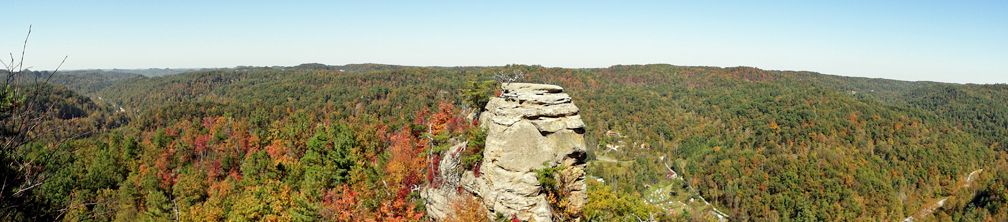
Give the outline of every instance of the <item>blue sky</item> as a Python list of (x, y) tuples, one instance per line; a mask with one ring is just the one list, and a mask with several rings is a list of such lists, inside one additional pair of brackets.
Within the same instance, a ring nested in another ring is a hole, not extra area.
[(29, 25), (34, 25), (24, 61), (35, 70), (52, 70), (67, 55), (63, 69), (158, 68), (188, 68), (291, 65), (315, 62), (336, 65), (355, 63), (375, 63), (426, 66), (496, 66), (510, 64), (535, 64), (551, 67), (607, 67), (612, 65), (660, 63), (689, 66), (748, 66), (773, 70), (804, 70), (828, 74), (919, 81), (967, 83), (1008, 83), (1008, 1), (908, 1), (896, 2), (862, 1), (829, 2), (819, 1), (704, 1), (700, 2), (652, 1), (509, 1), (503, 2), (481, 1), (377, 1), (355, 2), (329, 1), (171, 1), (40, 1), (6, 2), (0, 30), (0, 52), (19, 53)]

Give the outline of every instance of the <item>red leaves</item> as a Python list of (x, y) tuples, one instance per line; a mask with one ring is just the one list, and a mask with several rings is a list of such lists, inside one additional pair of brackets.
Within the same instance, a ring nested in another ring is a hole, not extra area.
[(421, 142), (405, 129), (392, 136), (392, 144), (388, 151), (392, 155), (386, 167), (385, 171), (388, 176), (389, 182), (402, 187), (409, 187), (418, 184), (420, 176), (424, 174), (424, 169), (416, 166), (427, 166), (426, 159), (420, 155), (426, 147), (426, 143)]
[(479, 171), (480, 169), (481, 164), (478, 163), (474, 165), (472, 170), (474, 174), (475, 177), (477, 178), (481, 177), (481, 175)]
[(402, 199), (406, 199), (411, 192), (407, 187), (400, 187), (396, 192), (396, 198), (397, 200)]
[(209, 135), (199, 135), (201, 136), (197, 136), (194, 142), (195, 150), (194, 150), (196, 155), (202, 157), (209, 149), (208, 147)]
[(438, 156), (434, 156), (433, 158), (432, 156), (432, 162), (430, 163), (429, 164), (427, 168), (428, 172), (427, 177), (427, 182), (432, 186), (435, 188), (439, 188), (441, 184), (441, 179), (440, 174), (438, 170), (439, 168), (439, 164), (442, 158)]
[(178, 181), (173, 168), (173, 151), (170, 150), (161, 154), (154, 164), (158, 170), (158, 175), (160, 176), (161, 180), (160, 186), (164, 189), (168, 189), (174, 185)]
[(287, 147), (286, 147), (279, 141), (273, 141), (275, 142), (265, 147), (266, 150), (270, 157), (274, 159), (279, 159), (285, 156), (287, 151)]
[[(424, 153), (436, 145), (446, 144), (446, 139), (456, 135), (474, 124), (458, 116), (456, 108), (448, 103), (442, 103), (436, 111), (419, 112), (414, 124), (425, 127), (405, 127), (399, 130), (391, 129), (380, 120), (364, 116), (355, 116), (347, 120), (355, 133), (353, 139), (357, 141), (348, 155), (353, 155), (359, 166), (379, 171), (376, 176), (367, 175), (361, 172), (350, 172), (349, 184), (336, 184), (328, 189), (322, 188), (322, 196), (310, 200), (322, 216), (330, 220), (341, 221), (418, 221), (425, 215), (416, 206), (417, 189), (436, 178), (436, 164), (433, 172), (428, 157)], [(296, 147), (305, 142), (300, 140), (305, 128), (321, 125), (313, 120), (306, 120), (298, 126), (287, 124), (273, 124), (264, 129), (255, 129), (263, 125), (251, 125), (247, 120), (218, 117), (207, 117), (194, 120), (182, 120), (172, 126), (165, 126), (169, 139), (155, 139), (153, 133), (144, 136), (150, 147), (163, 147), (149, 166), (161, 189), (168, 190), (187, 182), (180, 182), (178, 174), (184, 171), (189, 176), (205, 173), (207, 186), (212, 189), (227, 184), (237, 190), (257, 185), (257, 180), (242, 180), (242, 175), (262, 175), (243, 171), (259, 166), (242, 161), (250, 153), (260, 149), (266, 153), (257, 164), (275, 167), (279, 164), (290, 167), (300, 163), (291, 157), (299, 155)], [(214, 192), (220, 199), (229, 194)], [(283, 170), (278, 170), (277, 177), (285, 177)], [(440, 138), (433, 144), (428, 136)], [(440, 157), (432, 157), (435, 164), (440, 161)]]
[(427, 123), (431, 125), (431, 134), (436, 135), (446, 130), (449, 133), (455, 134), (467, 129), (471, 125), (458, 116), (454, 106), (450, 103), (441, 102), (439, 108), (439, 112), (431, 116)]
[(423, 172), (421, 171), (410, 171), (408, 175), (403, 179), (402, 184), (406, 187), (412, 187), (421, 185), (422, 180), (421, 182), (420, 172)]
[(173, 136), (173, 137), (178, 135), (179, 134), (179, 130), (174, 129), (171, 127), (167, 128), (166, 129), (166, 134), (169, 136)]
[(202, 125), (203, 123), (204, 128), (209, 129), (215, 128), (214, 127), (215, 124), (216, 126), (216, 122), (215, 118), (209, 117), (204, 117)]
[(360, 220), (365, 214), (358, 209), (360, 201), (359, 197), (360, 193), (351, 188), (347, 185), (343, 185), (342, 187), (332, 190), (324, 191), (323, 198), (324, 199), (322, 209), (320, 211), (324, 217), (331, 219), (336, 219), (340, 221), (352, 221), (357, 216), (357, 220)]
[(216, 159), (208, 168), (206, 171), (208, 177), (211, 178), (216, 178), (221, 175), (222, 172), (221, 163), (220, 159)]
[(422, 218), (424, 214), (420, 212), (416, 212), (415, 206), (404, 198), (397, 198), (389, 202), (384, 202), (379, 209), (377, 217), (377, 221), (392, 221), (397, 222), (414, 221)]

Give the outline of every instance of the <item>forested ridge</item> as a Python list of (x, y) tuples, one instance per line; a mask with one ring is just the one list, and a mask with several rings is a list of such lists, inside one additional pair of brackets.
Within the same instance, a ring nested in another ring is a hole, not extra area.
[[(112, 72), (96, 70), (70, 71), (61, 71), (57, 72), (43, 71), (34, 71), (26, 70), (24, 75), (20, 76), (17, 81), (22, 83), (29, 84), (41, 82), (46, 82), (51, 84), (63, 86), (81, 94), (92, 94), (117, 82), (134, 77), (138, 76), (138, 74), (118, 72)], [(4, 70), (3, 74), (8, 73)]]
[[(71, 88), (53, 87), (46, 95), (63, 98), (55, 122), (72, 121), (87, 134), (65, 140), (59, 148), (70, 153), (49, 166), (39, 166), (55, 175), (35, 194), (21, 201), (29, 204), (3, 210), (5, 220), (161, 221), (166, 220), (423, 221), (424, 208), (416, 187), (437, 182), (440, 176), (426, 168), (453, 141), (472, 140), (478, 150), (479, 130), (465, 116), (475, 111), (463, 89), (478, 88), (498, 72), (523, 71), (526, 81), (559, 85), (573, 98), (587, 126), (585, 135), (589, 148), (589, 199), (584, 218), (594, 221), (633, 221), (653, 215), (662, 220), (701, 220), (715, 218), (710, 212), (715, 208), (729, 221), (839, 221), (870, 220), (897, 221), (913, 215), (917, 220), (1000, 221), (1008, 219), (1008, 107), (1008, 85), (968, 85), (831, 76), (810, 72), (772, 71), (746, 67), (688, 67), (665, 65), (622, 65), (596, 69), (568, 69), (518, 65), (499, 67), (414, 67), (373, 64), (338, 66), (305, 64), (292, 67), (246, 67), (196, 71), (165, 76), (102, 79), (107, 85), (72, 86), (73, 82), (51, 82)], [(945, 204), (932, 213), (919, 212), (943, 198)], [(46, 140), (20, 147), (30, 152)], [(972, 180), (967, 176), (982, 169)]]

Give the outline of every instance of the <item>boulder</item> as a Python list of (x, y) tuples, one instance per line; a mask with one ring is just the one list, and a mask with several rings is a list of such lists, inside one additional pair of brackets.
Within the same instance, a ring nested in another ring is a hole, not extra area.
[[(481, 199), (488, 218), (493, 219), (498, 213), (509, 217), (513, 215), (523, 221), (553, 221), (551, 208), (534, 170), (549, 167), (563, 167), (556, 176), (569, 192), (570, 203), (568, 207), (577, 212), (581, 211), (587, 200), (586, 186), (584, 182), (586, 150), (584, 139), (585, 125), (578, 114), (579, 110), (560, 86), (553, 85), (520, 83), (504, 84), (501, 96), (491, 98), (484, 112), (479, 117), (481, 125), (488, 133), (483, 153), (484, 158), (477, 178), (473, 172), (464, 172), (456, 183), (437, 189), (426, 188), (424, 192), (428, 202), (428, 215), (435, 220), (442, 220), (448, 212), (446, 203), (457, 196), (448, 187), (458, 187)], [(451, 155), (459, 148), (453, 147), (442, 160), (441, 167), (457, 165), (457, 157)], [(581, 218), (564, 218), (565, 221), (579, 221)], [(441, 169), (442, 174), (451, 172), (451, 169)]]

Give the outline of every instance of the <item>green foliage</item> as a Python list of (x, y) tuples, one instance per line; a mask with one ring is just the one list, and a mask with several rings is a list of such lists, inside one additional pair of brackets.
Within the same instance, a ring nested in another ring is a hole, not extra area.
[(190, 167), (182, 169), (185, 171), (179, 176), (178, 182), (173, 186), (172, 195), (178, 198), (176, 200), (179, 207), (185, 209), (193, 205), (201, 202), (205, 202), (208, 196), (207, 191), (208, 186), (207, 181), (207, 177), (205, 173), (196, 170)]
[(563, 170), (564, 168), (563, 166), (549, 167), (548, 162), (545, 162), (542, 164), (544, 167), (540, 169), (532, 169), (536, 174), (539, 183), (543, 190), (548, 193), (557, 191), (562, 188), (559, 183), (557, 179), (557, 172)]
[(320, 131), (307, 142), (308, 149), (300, 161), (305, 168), (305, 177), (302, 182), (302, 190), (307, 193), (309, 198), (316, 199), (320, 197), (320, 192), (326, 189), (331, 189), (335, 186), (344, 184), (349, 182), (349, 173), (355, 166), (357, 160), (351, 153), (353, 148), (358, 145), (353, 132), (346, 124), (338, 123), (333, 125), (326, 130)]
[[(138, 74), (113, 71), (89, 70), (83, 70), (81, 71), (63, 71), (53, 74), (49, 79), (48, 83), (65, 87), (79, 94), (90, 95), (96, 93), (102, 89), (123, 80), (139, 76)], [(32, 73), (37, 76), (49, 76), (49, 71), (36, 72)]]
[[(453, 138), (470, 141), (461, 158), (465, 170), (479, 166), (486, 133), (477, 127), (460, 127), (457, 112), (430, 113), (442, 102), (482, 108), (496, 86), (486, 82), (465, 82), (474, 79), (485, 79), (501, 70), (520, 70), (532, 81), (561, 85), (573, 97), (587, 126), (585, 137), (589, 149), (588, 178), (605, 179), (606, 184), (587, 178), (589, 198), (583, 217), (588, 221), (633, 221), (653, 215), (660, 220), (704, 220), (714, 207), (736, 221), (816, 220), (901, 220), (934, 200), (951, 197), (935, 218), (939, 220), (1004, 220), (1007, 207), (1005, 153), (1008, 90), (1002, 85), (962, 85), (829, 76), (808, 72), (769, 71), (752, 68), (683, 67), (666, 65), (619, 66), (597, 69), (566, 69), (535, 66), (424, 68), (369, 64), (341, 66), (308, 64), (288, 69), (246, 67), (191, 72), (168, 76), (123, 79), (91, 95), (103, 97), (98, 103), (61, 87), (39, 90), (61, 112), (43, 130), (65, 123), (81, 129), (78, 139), (58, 148), (74, 152), (55, 161), (74, 167), (42, 167), (53, 175), (29, 205), (50, 213), (67, 206), (82, 206), (66, 212), (68, 220), (174, 220), (176, 206), (181, 220), (387, 220), (416, 217), (423, 202), (411, 188), (434, 180), (425, 163), (450, 147)], [(557, 177), (564, 169), (546, 167), (536, 172), (555, 209), (563, 209), (564, 178)], [(668, 210), (651, 203), (657, 187), (674, 187), (678, 197), (696, 198), (690, 210)], [(43, 142), (20, 147), (29, 157), (50, 151), (51, 136)], [(964, 176), (977, 169), (985, 169), (970, 187), (962, 186)], [(4, 156), (4, 175), (13, 175), (12, 156)], [(0, 109), (6, 112), (19, 98), (8, 94)], [(668, 179), (670, 168), (682, 179)]]
[(482, 163), (483, 159), (483, 152), (487, 135), (486, 129), (479, 127), (470, 127), (465, 133), (465, 137), (468, 142), (466, 150), (460, 155), (461, 160), (460, 167), (464, 169), (473, 169), (477, 165)]
[(544, 168), (538, 169), (532, 169), (536, 174), (542, 193), (544, 193), (547, 201), (550, 205), (552, 216), (554, 220), (565, 221), (581, 216), (582, 212), (572, 210), (570, 206), (571, 202), (570, 197), (572, 191), (569, 186), (575, 178), (566, 178), (562, 172), (567, 168), (563, 166), (558, 166), (550, 167), (548, 161), (543, 163)]
[(159, 191), (155, 191), (146, 195), (145, 204), (145, 211), (142, 212), (140, 216), (140, 221), (170, 221), (169, 217), (170, 218), (175, 218), (173, 209), (171, 201), (166, 195)]
[(1008, 151), (1008, 117), (1008, 104), (1004, 103), (1008, 98), (1004, 93), (1008, 88), (1004, 83), (997, 85), (937, 85), (929, 87), (915, 89), (907, 94), (907, 103), (915, 107), (930, 111), (960, 128), (975, 135), (980, 140), (1002, 151)]
[(266, 150), (262, 150), (260, 151), (252, 152), (246, 158), (241, 168), (243, 183), (250, 185), (261, 183), (269, 179), (280, 178), (282, 172), (285, 168), (282, 163), (275, 163), (269, 156)]
[[(588, 180), (588, 202), (583, 211), (584, 216), (583, 219), (587, 221), (638, 221), (637, 217), (648, 218), (651, 214), (660, 212), (661, 210), (649, 205), (645, 204), (643, 199), (641, 199), (639, 194), (633, 193), (627, 193), (619, 189), (594, 181)], [(686, 221), (684, 218), (676, 221)]]
[(493, 94), (496, 89), (497, 82), (492, 80), (488, 80), (483, 82), (471, 81), (466, 83), (466, 88), (458, 90), (463, 94), (465, 104), (466, 103), (471, 108), (479, 113), (483, 111), (489, 101), (490, 96)]
[[(625, 161), (621, 168), (607, 162), (591, 163), (589, 173), (609, 181), (620, 181), (619, 188), (644, 192), (647, 186), (665, 182), (667, 164), (684, 177), (690, 187), (731, 217), (752, 220), (772, 220), (786, 218), (829, 220), (841, 218), (874, 218), (880, 220), (901, 220), (926, 201), (948, 195), (957, 178), (986, 164), (993, 150), (966, 130), (958, 130), (951, 118), (942, 118), (930, 111), (901, 105), (902, 97), (881, 92), (895, 93), (899, 90), (866, 90), (855, 93), (835, 90), (842, 87), (829, 77), (816, 74), (766, 71), (743, 68), (707, 68), (652, 65), (646, 66), (613, 67), (598, 71), (612, 73), (635, 88), (601, 87), (606, 93), (587, 92), (582, 107), (582, 118), (588, 120), (588, 141), (620, 146), (619, 150), (593, 150), (598, 159)], [(878, 80), (878, 85), (901, 89), (906, 86)], [(607, 129), (620, 132), (627, 137), (607, 137), (604, 133)], [(668, 159), (683, 159), (687, 164), (679, 166)], [(606, 104), (638, 104), (631, 106), (611, 106)], [(971, 161), (948, 161), (952, 159)]]
[[(79, 164), (80, 159), (76, 152), (79, 144), (67, 145), (74, 137), (89, 137), (99, 131), (118, 126), (120, 118), (115, 117), (89, 99), (76, 94), (63, 87), (40, 83), (19, 83), (12, 81), (6, 83), (0, 101), (0, 149), (0, 177), (4, 185), (0, 190), (0, 220), (53, 220), (61, 215), (65, 206), (76, 204), (77, 200), (72, 193), (80, 187), (93, 188), (95, 192), (105, 192), (98, 189), (117, 185), (121, 179), (118, 165), (101, 163), (89, 164)], [(114, 153), (108, 152), (95, 156), (106, 161), (115, 158)], [(95, 172), (83, 177), (81, 172)], [(92, 156), (87, 156), (87, 163), (91, 163)], [(98, 175), (99, 170), (109, 175)], [(9, 78), (21, 74), (5, 75)]]

